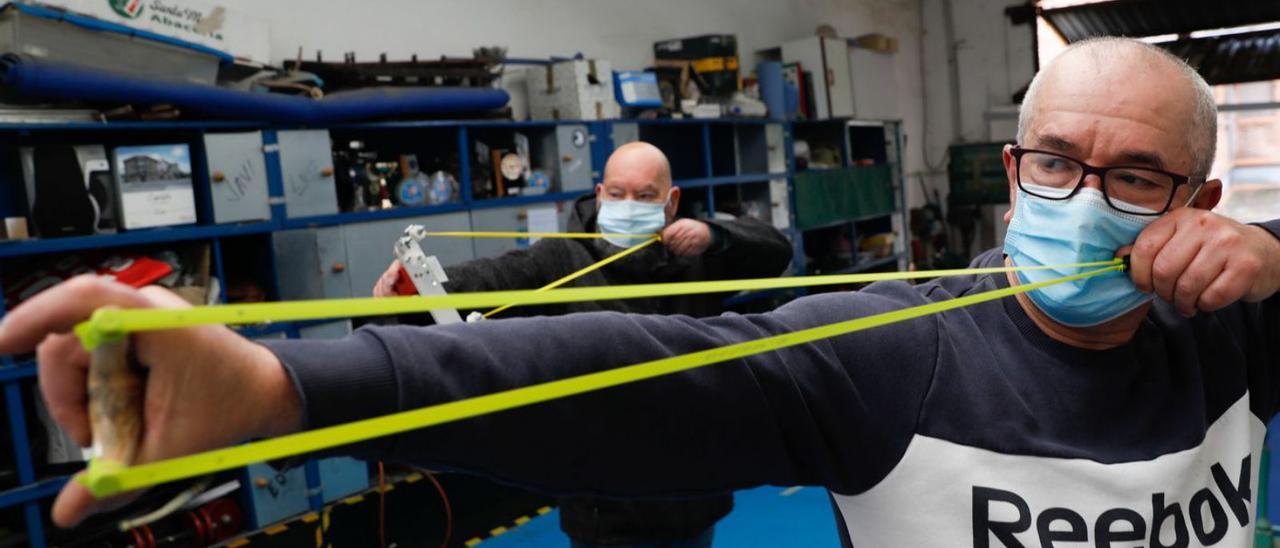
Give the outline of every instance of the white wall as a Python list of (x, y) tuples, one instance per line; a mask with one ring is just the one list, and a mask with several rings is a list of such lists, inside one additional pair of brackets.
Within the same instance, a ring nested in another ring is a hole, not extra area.
[(812, 34), (818, 24), (830, 24), (845, 37), (876, 31), (892, 34), (914, 31), (918, 0), (687, 0), (483, 0), (458, 1), (368, 0), (359, 3), (345, 0), (314, 0), (293, 2), (253, 0), (222, 0), (227, 6), (265, 19), (270, 22), (273, 61), (295, 57), (300, 45), (309, 59), (319, 48), (331, 59), (340, 59), (342, 52), (353, 51), (367, 60), (384, 51), (394, 58), (416, 53), (427, 56), (443, 54), (468, 56), (474, 46), (494, 44), (507, 46), (514, 57), (568, 56), (577, 52), (609, 59), (622, 68), (641, 68), (651, 62), (653, 41), (705, 33), (732, 33), (737, 35), (744, 55), (791, 38)]
[[(400, 0), (309, 0), (303, 1), (221, 0), (226, 6), (267, 20), (271, 28), (272, 60), (278, 62), (296, 57), (300, 46), (309, 60), (322, 50), (325, 59), (340, 60), (344, 52), (354, 51), (359, 59), (375, 59), (383, 51), (392, 59), (405, 58), (414, 53), (427, 58), (440, 55), (469, 56), (474, 46), (505, 45), (513, 57), (570, 56), (579, 52), (590, 57), (609, 59), (617, 69), (643, 68), (651, 63), (653, 41), (710, 33), (730, 33), (738, 36), (740, 57), (749, 71), (755, 51), (811, 34), (818, 25), (829, 24), (844, 38), (875, 32), (899, 38), (901, 50), (896, 54), (895, 75), (908, 143), (904, 159), (906, 172), (921, 171), (919, 143), (922, 139), (920, 109), (919, 0), (476, 0), (451, 2)], [(918, 184), (909, 185), (909, 203), (920, 203)]]
[[(642, 68), (652, 61), (652, 43), (664, 39), (710, 33), (732, 33), (738, 36), (740, 55), (748, 69), (755, 51), (811, 34), (819, 24), (830, 24), (846, 38), (876, 32), (899, 38), (900, 49), (895, 58), (895, 77), (907, 140), (903, 158), (911, 207), (923, 203), (918, 176), (923, 175), (930, 186), (946, 192), (944, 152), (951, 142), (979, 142), (1005, 138), (1010, 123), (991, 123), (991, 112), (1009, 108), (1011, 95), (1030, 80), (1033, 66), (1029, 26), (1011, 26), (1003, 10), (1023, 0), (474, 0), (467, 1), (351, 0), (220, 0), (227, 6), (269, 21), (273, 62), (294, 58), (301, 46), (304, 56), (313, 59), (317, 50), (323, 51), (326, 59), (341, 60), (343, 52), (354, 51), (359, 59), (373, 59), (385, 51), (391, 59), (445, 55), (469, 56), (472, 48), (485, 45), (505, 45), (513, 57), (568, 56), (580, 52), (587, 56), (610, 59), (618, 69)], [(943, 4), (951, 2), (959, 86), (952, 86)], [(959, 125), (953, 123), (953, 91), (959, 93)], [(925, 148), (936, 172), (923, 164)]]
[[(924, 85), (929, 130), (925, 134), (928, 160), (936, 170), (922, 172), (931, 187), (939, 189), (944, 201), (947, 191), (945, 155), (948, 145), (958, 142), (987, 142), (1012, 138), (1016, 119), (1008, 118), (1016, 109), (1011, 96), (1029, 82), (1034, 73), (1034, 56), (1031, 39), (1032, 27), (1028, 25), (1013, 26), (1003, 12), (1007, 6), (1022, 4), (1024, 0), (922, 0)], [(953, 42), (948, 44), (945, 17), (947, 1), (951, 3)], [(954, 53), (958, 86), (953, 81), (949, 59)]]

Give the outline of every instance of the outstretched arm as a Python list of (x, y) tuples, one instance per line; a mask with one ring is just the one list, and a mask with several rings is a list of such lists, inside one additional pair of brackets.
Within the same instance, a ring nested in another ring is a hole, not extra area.
[[(561, 492), (625, 495), (667, 495), (727, 490), (758, 484), (819, 484), (856, 492), (883, 475), (907, 442), (934, 365), (937, 320), (927, 319), (766, 353), (686, 372), (451, 424), (397, 437), (393, 445), (366, 445), (367, 456), (476, 471), (515, 483)], [(319, 427), (692, 352), (908, 306), (920, 298), (906, 285), (884, 285), (878, 291), (810, 297), (764, 315), (729, 315), (706, 319), (597, 313), (551, 318), (517, 319), (428, 328), (400, 327), (365, 329), (342, 341), (282, 341), (268, 343), (296, 379), (311, 427)]]
[[(554, 491), (649, 495), (716, 491), (763, 483), (812, 483), (853, 493), (882, 477), (905, 448), (932, 373), (936, 351), (936, 319), (922, 318), (893, 327), (852, 334), (659, 378), (374, 441), (343, 449), (358, 456), (456, 467)], [(876, 290), (805, 298), (769, 314), (704, 319), (600, 313), (425, 327), (366, 328), (338, 341), (278, 341), (265, 348), (219, 325), (131, 335), (137, 365), (146, 369), (143, 426), (137, 464), (203, 451), (255, 437), (279, 435), (606, 369), (917, 304), (921, 297), (903, 284), (883, 284)], [(173, 294), (151, 288), (141, 291), (104, 279), (83, 277), (47, 290), (11, 312), (0, 326), (0, 353), (25, 353), (38, 345), (41, 389), (53, 415), (81, 444), (90, 441), (84, 391), (88, 356), (69, 330), (101, 306), (142, 307), (182, 306)], [(54, 521), (65, 527), (102, 508), (78, 482), (70, 482), (54, 506)]]

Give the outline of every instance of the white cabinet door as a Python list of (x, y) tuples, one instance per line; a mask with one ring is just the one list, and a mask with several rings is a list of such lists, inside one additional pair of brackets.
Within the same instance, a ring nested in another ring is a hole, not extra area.
[(291, 218), (338, 213), (338, 206), (330, 139), (328, 130), (278, 131), (279, 154), (285, 193), (287, 216)]
[(893, 63), (893, 55), (851, 46), (848, 48), (850, 72), (852, 77), (852, 95), (854, 103), (853, 116), (866, 120), (895, 120), (901, 118), (897, 102), (897, 86)]
[(263, 153), (262, 137), (260, 132), (207, 134), (203, 137), (214, 220), (219, 223), (265, 220), (270, 218), (266, 169)]

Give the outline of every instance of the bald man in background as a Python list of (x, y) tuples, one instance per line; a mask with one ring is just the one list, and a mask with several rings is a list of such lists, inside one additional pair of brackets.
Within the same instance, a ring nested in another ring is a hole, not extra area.
[[(514, 250), (493, 258), (483, 258), (446, 268), (446, 290), (451, 293), (539, 288), (621, 251), (644, 240), (606, 237), (611, 233), (630, 234), (661, 233), (662, 241), (567, 284), (576, 287), (772, 277), (784, 273), (791, 259), (791, 247), (784, 235), (770, 225), (748, 218), (728, 221), (676, 219), (681, 189), (672, 185), (669, 163), (664, 154), (650, 143), (634, 142), (619, 147), (607, 161), (603, 182), (596, 186), (594, 195), (576, 199), (568, 223), (568, 232), (604, 233), (603, 240), (541, 239), (527, 249)], [(560, 499), (561, 527), (577, 546), (621, 546), (702, 547), (711, 545), (715, 523), (732, 509), (731, 494), (708, 497), (666, 500), (620, 500), (589, 497), (568, 497)], [(503, 312), (500, 317), (550, 315), (592, 311), (612, 311), (647, 314), (681, 314), (704, 318), (722, 313), (725, 294), (702, 294), (661, 298), (599, 301), (518, 307)], [(399, 266), (394, 262), (375, 285), (374, 296), (391, 296)]]

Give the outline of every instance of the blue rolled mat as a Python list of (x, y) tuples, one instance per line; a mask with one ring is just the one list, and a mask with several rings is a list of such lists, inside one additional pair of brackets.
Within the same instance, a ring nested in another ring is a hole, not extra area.
[(204, 84), (141, 78), (91, 67), (43, 60), (15, 54), (0, 56), (0, 83), (25, 96), (123, 104), (171, 104), (183, 109), (215, 117), (284, 123), (321, 124), (353, 120), (476, 112), (497, 109), (507, 104), (509, 96), (505, 90), (489, 88), (407, 87), (372, 88), (332, 94), (318, 100), (307, 97), (235, 90)]

